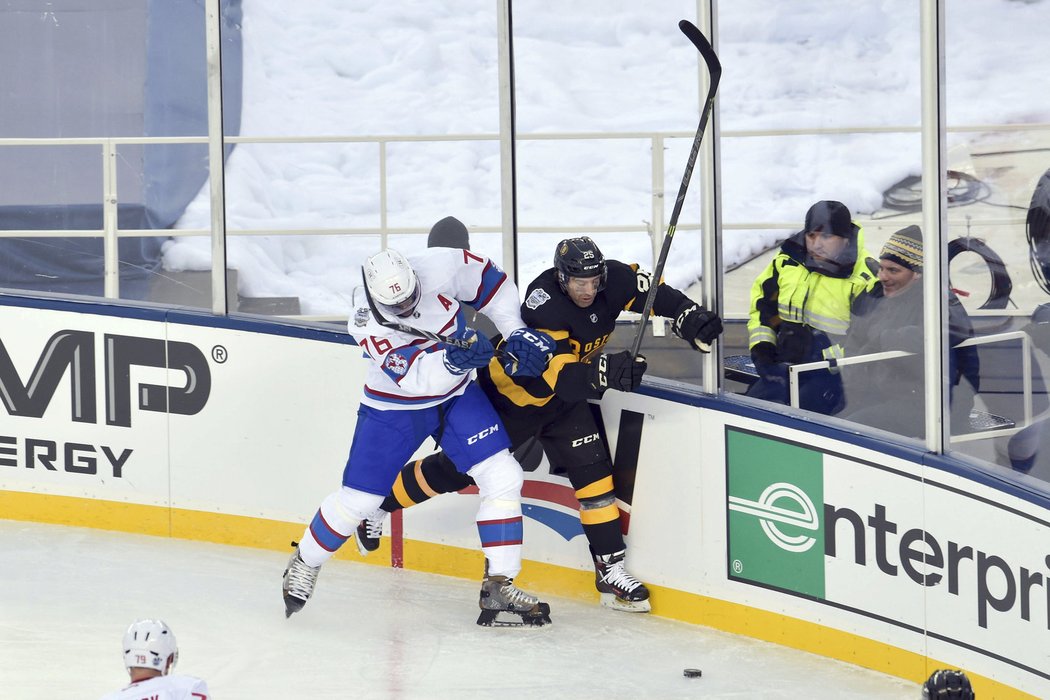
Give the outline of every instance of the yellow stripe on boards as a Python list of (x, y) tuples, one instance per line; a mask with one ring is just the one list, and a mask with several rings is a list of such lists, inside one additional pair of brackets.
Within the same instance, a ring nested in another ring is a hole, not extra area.
[[(300, 539), (306, 524), (227, 514), (65, 496), (0, 490), (0, 518), (177, 538), (290, 552), (290, 539)], [(833, 628), (771, 612), (665, 587), (647, 584), (651, 594), (652, 614), (762, 640), (836, 659), (920, 684), (936, 669), (956, 666)], [(485, 564), (480, 551), (406, 539), (404, 546), (404, 569), (454, 576), (480, 582)], [(576, 569), (527, 560), (516, 582), (530, 592), (594, 602), (599, 615), (593, 569)], [(967, 671), (978, 698), (1039, 699), (1002, 683)], [(376, 565), (390, 566), (389, 539), (385, 537), (379, 551), (363, 559), (354, 546), (343, 546), (336, 554), (336, 558)]]
[[(256, 517), (174, 508), (162, 506), (33, 493), (0, 490), (0, 518), (37, 522), (208, 542), (219, 544), (267, 549), (291, 553), (291, 541), (298, 541), (305, 531), (306, 523), (293, 523)], [(355, 547), (343, 547), (334, 555), (340, 559), (390, 565), (389, 546), (384, 539), (379, 556), (362, 557)]]

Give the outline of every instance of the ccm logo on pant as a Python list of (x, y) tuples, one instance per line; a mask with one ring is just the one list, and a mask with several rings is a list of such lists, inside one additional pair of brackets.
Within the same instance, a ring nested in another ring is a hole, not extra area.
[(577, 447), (586, 444), (594, 442), (599, 440), (599, 435), (596, 433), (584, 437), (573, 440), (571, 444), (572, 447)]
[(499, 425), (497, 424), (483, 430), (467, 439), (467, 444), (475, 444), (475, 443), (491, 434), (493, 434), (499, 430)]

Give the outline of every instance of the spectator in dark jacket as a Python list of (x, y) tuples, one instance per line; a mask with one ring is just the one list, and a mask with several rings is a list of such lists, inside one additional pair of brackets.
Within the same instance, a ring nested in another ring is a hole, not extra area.
[[(924, 424), (923, 287), (922, 283), (923, 255), (922, 233), (917, 226), (909, 226), (891, 235), (880, 254), (879, 282), (870, 295), (861, 299), (854, 309), (854, 317), (844, 344), (847, 357), (897, 350), (915, 353), (906, 357), (877, 360), (841, 367), (846, 405), (840, 416), (865, 425), (913, 437), (924, 436)], [(956, 348), (957, 344), (974, 335), (971, 321), (955, 294), (949, 289), (948, 319), (950, 352), (949, 366), (954, 432), (964, 432), (968, 426), (968, 417), (979, 382), (979, 361), (975, 347)]]

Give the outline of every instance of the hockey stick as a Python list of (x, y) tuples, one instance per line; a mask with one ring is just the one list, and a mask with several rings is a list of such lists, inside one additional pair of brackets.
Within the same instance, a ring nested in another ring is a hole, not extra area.
[[(658, 260), (641, 314), (641, 324), (631, 350), (631, 356), (637, 356), (644, 337), (648, 317), (652, 310), (656, 294), (686, 195), (705, 129), (711, 113), (722, 70), (720, 62), (709, 42), (694, 24), (686, 20), (682, 20), (678, 23), (680, 29), (699, 51), (707, 67), (710, 78), (710, 85), (697, 130), (687, 162), (685, 170)], [(701, 342), (703, 352), (710, 351), (710, 345)]]
[[(371, 312), (376, 321), (384, 327), (417, 337), (462, 348), (470, 348), (474, 341), (460, 338), (456, 338), (424, 330), (385, 318), (379, 310), (368, 288), (366, 275), (362, 266), (362, 275), (363, 289)], [(494, 349), (494, 355), (502, 359), (504, 355), (501, 349)]]

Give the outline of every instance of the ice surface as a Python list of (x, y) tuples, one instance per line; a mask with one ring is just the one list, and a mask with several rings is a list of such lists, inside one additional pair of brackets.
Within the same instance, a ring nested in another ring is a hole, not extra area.
[[(4, 564), (0, 611), (0, 696), (12, 700), (94, 699), (126, 683), (119, 644), (125, 627), (139, 617), (161, 617), (174, 629), (181, 652), (176, 672), (206, 678), (216, 700), (379, 699), (498, 697), (502, 700), (576, 698), (740, 698), (912, 700), (920, 695), (915, 684), (787, 648), (652, 616), (618, 613), (581, 601), (549, 597), (554, 625), (539, 629), (478, 628), (477, 582), (343, 561), (329, 562), (322, 571), (315, 595), (302, 612), (286, 620), (279, 582), (288, 557), (286, 553), (60, 526), (0, 520), (0, 555)], [(685, 667), (703, 669), (703, 678), (684, 678)]]

